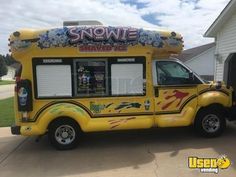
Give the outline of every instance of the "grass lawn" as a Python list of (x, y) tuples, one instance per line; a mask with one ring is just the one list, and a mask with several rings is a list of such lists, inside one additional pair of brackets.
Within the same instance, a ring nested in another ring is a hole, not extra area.
[(7, 98), (7, 99), (0, 100), (0, 127), (2, 127), (11, 126), (14, 122), (14, 114), (13, 103), (14, 105), (13, 101), (14, 99), (12, 96), (11, 98)]
[(6, 85), (11, 84), (15, 84), (15, 81), (10, 81), (0, 80), (0, 85)]

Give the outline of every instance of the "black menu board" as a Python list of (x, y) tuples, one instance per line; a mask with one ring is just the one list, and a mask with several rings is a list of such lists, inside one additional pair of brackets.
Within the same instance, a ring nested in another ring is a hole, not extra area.
[(91, 61), (87, 60), (89, 61), (80, 61), (76, 63), (77, 81), (77, 91), (78, 95), (89, 95), (94, 94), (96, 95), (105, 94), (106, 90), (105, 79), (106, 73), (106, 65), (105, 61)]

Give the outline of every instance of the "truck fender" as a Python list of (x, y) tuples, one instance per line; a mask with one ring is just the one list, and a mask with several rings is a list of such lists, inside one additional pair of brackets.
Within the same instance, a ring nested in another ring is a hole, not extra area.
[[(58, 118), (65, 117), (71, 118), (72, 119), (76, 121), (79, 125), (82, 131), (84, 131), (86, 130), (86, 126), (88, 123), (90, 119), (90, 116), (85, 109), (77, 105), (70, 103), (58, 103), (60, 104), (55, 104), (47, 108), (41, 113), (40, 114), (36, 121), (36, 123), (31, 125), (28, 129), (32, 130), (28, 133), (30, 133), (30, 135), (34, 135), (44, 134), (47, 132), (48, 126), (52, 121)], [(25, 129), (21, 130), (21, 134), (26, 135), (27, 135), (27, 131), (25, 131), (23, 130)]]
[(198, 106), (200, 107), (204, 107), (214, 104), (220, 104), (225, 107), (229, 107), (231, 103), (230, 104), (231, 98), (226, 93), (217, 91), (210, 91), (205, 93), (204, 93), (198, 96)]

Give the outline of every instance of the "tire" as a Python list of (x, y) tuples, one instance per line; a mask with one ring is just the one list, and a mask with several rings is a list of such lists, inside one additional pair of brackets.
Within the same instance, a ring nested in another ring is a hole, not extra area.
[(194, 127), (197, 133), (201, 136), (211, 138), (220, 136), (224, 131), (226, 127), (226, 120), (224, 117), (223, 111), (217, 107), (208, 107), (210, 108), (205, 108), (201, 110), (200, 111), (197, 115), (194, 125)]
[(67, 150), (76, 148), (78, 144), (79, 137), (81, 132), (77, 122), (71, 119), (67, 119), (61, 118), (56, 120), (49, 125), (48, 134), (49, 140), (53, 147), (54, 147), (59, 150)]

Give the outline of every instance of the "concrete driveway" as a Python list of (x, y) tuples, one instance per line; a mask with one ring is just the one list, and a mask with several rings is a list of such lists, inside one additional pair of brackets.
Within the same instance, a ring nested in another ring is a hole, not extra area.
[(0, 99), (3, 99), (14, 96), (14, 90), (15, 84), (10, 84), (8, 85), (0, 85)]
[[(47, 176), (54, 177), (74, 176), (85, 177), (181, 177), (204, 176), (213, 176), (236, 177), (236, 125), (231, 123), (224, 135), (221, 138), (207, 139), (196, 137), (190, 128), (158, 129), (121, 132), (99, 133), (88, 134), (84, 136), (78, 148), (71, 151), (58, 151), (52, 148), (48, 142), (46, 135), (40, 142), (36, 143), (34, 138), (30, 138), (10, 135), (9, 128), (4, 128), (0, 129), (0, 177), (7, 177), (17, 176), (22, 177), (43, 177)], [(219, 171), (219, 174), (203, 174), (196, 170), (192, 170), (188, 168), (188, 156), (206, 157), (217, 157), (223, 154), (227, 155), (233, 163), (228, 169)]]

